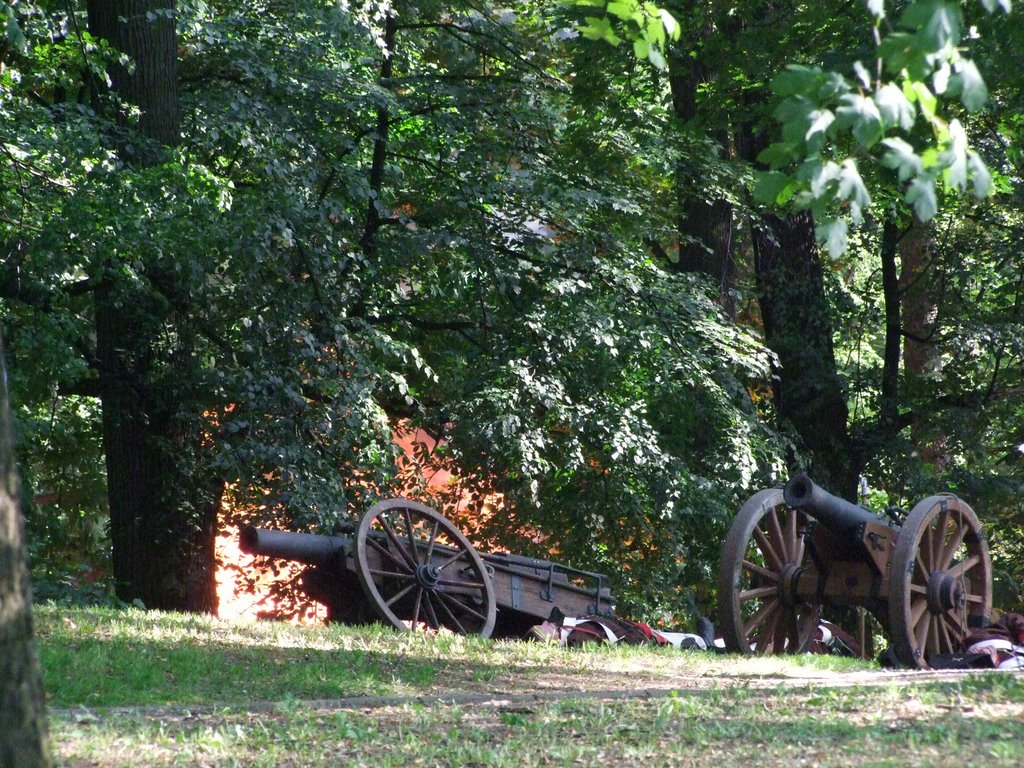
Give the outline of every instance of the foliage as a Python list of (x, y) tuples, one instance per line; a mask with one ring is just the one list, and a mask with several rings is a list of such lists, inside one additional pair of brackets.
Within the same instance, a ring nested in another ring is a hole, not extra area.
[[(867, 466), (880, 495), (896, 505), (951, 486), (1005, 525), (998, 542), (1006, 575), (1019, 547), (1020, 403), (1020, 77), (1001, 65), (1020, 46), (1017, 18), (930, 0), (837, 13), (835, 4), (671, 4), (667, 10), (645, 3), (365, 3), (188, 1), (177, 3), (183, 142), (150, 168), (125, 168), (114, 150), (132, 131), (94, 111), (91, 87), (121, 55), (87, 32), (82, 4), (8, 3), (0, 63), (0, 241), (4, 249), (0, 292), (31, 500), (29, 522), (37, 564), (56, 585), (105, 565), (105, 477), (96, 386), (93, 291), (103, 277), (135, 292), (122, 316), (151, 335), (151, 385), (202, 443), (188, 452), (169, 445), (184, 482), (224, 481), (228, 522), (257, 521), (324, 532), (399, 488), (395, 424), (419, 426), (439, 440), (436, 452), (460, 484), (447, 490), (446, 510), (483, 542), (611, 573), (622, 611), (652, 618), (711, 611), (718, 546), (731, 513), (754, 491), (777, 481), (802, 456), (775, 431), (771, 383), (778, 370), (765, 348), (750, 242), (766, 208), (796, 202), (813, 208), (820, 237), (843, 256), (827, 266), (826, 291), (854, 435), (866, 435), (881, 410), (885, 304), (877, 266), (883, 220), (933, 219), (936, 231), (938, 370), (922, 380), (900, 379), (900, 407), (916, 424), (872, 446)], [(680, 223), (688, 202), (731, 205), (735, 281), (723, 289), (678, 268), (679, 252), (695, 239)], [(949, 459), (940, 465), (921, 459), (922, 438), (946, 435)], [(674, 102), (681, 77), (693, 75), (693, 117), (684, 119)], [(757, 176), (755, 158), (774, 124), (781, 136), (760, 158), (778, 168)], [(990, 194), (981, 204), (937, 193), (942, 185)], [(633, 40), (633, 57), (604, 43)], [(864, 224), (850, 232), (842, 222), (857, 214)]]
[[(893, 29), (883, 0), (869, 0), (867, 8), (874, 21), (875, 60), (870, 67), (858, 60), (853, 62), (854, 79), (823, 67), (792, 64), (772, 80), (772, 89), (781, 101), (774, 114), (781, 125), (782, 138), (762, 152), (759, 159), (776, 169), (797, 165), (795, 172), (774, 171), (761, 176), (755, 192), (761, 200), (781, 206), (791, 201), (798, 207), (812, 209), (818, 224), (817, 236), (835, 257), (847, 248), (847, 219), (858, 225), (872, 199), (858, 169), (858, 159), (874, 161), (893, 171), (905, 202), (923, 222), (938, 213), (937, 186), (953, 192), (971, 189), (979, 199), (987, 196), (991, 188), (990, 174), (977, 151), (971, 148), (958, 110), (974, 112), (985, 106), (989, 92), (975, 62), (962, 53), (963, 19), (959, 3), (922, 0), (905, 5)], [(984, 0), (982, 4), (989, 13), (996, 9), (996, 0)], [(1009, 14), (1010, 1), (1002, 0), (997, 6)]]

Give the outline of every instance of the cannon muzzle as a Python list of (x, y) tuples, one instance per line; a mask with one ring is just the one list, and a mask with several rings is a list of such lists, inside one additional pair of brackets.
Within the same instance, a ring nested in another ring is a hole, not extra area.
[(351, 538), (340, 536), (326, 536), (277, 530), (259, 529), (252, 526), (246, 526), (239, 533), (239, 548), (243, 553), (267, 556), (291, 560), (312, 566), (330, 566), (339, 563), (351, 542)]
[(856, 530), (865, 523), (887, 523), (884, 519), (867, 509), (832, 494), (818, 486), (805, 475), (799, 474), (790, 479), (784, 489), (784, 500), (788, 506), (805, 512), (820, 522), (833, 532), (852, 541), (861, 539)]

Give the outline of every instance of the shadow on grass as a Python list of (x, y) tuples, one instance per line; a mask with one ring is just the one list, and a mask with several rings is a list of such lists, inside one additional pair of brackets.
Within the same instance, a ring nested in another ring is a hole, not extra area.
[(199, 705), (234, 705), (257, 701), (336, 699), (364, 696), (409, 697), (447, 692), (477, 694), (502, 690), (581, 663), (556, 648), (534, 643), (496, 643), (476, 637), (444, 633), (433, 635), (399, 632), (380, 626), (297, 626), (279, 622), (232, 622), (199, 615), (107, 609), (71, 609), (45, 604), (34, 611), (48, 702), (51, 708)]

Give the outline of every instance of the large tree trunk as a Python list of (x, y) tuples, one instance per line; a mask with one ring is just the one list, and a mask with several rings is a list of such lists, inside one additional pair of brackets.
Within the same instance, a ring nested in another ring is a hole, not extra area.
[(756, 276), (760, 293), (759, 300), (767, 345), (776, 353), (781, 367), (773, 382), (776, 407), (781, 427), (796, 437), (815, 481), (837, 494), (852, 498), (856, 492), (859, 470), (852, 454), (847, 422), (848, 409), (834, 354), (831, 310), (825, 292), (820, 254), (815, 242), (813, 222), (809, 214), (802, 213), (780, 218), (767, 215), (753, 235)]
[[(677, 226), (679, 235), (679, 258), (675, 268), (681, 271), (707, 275), (718, 287), (719, 300), (728, 315), (734, 315), (733, 285), (735, 278), (735, 266), (733, 250), (734, 212), (732, 203), (724, 199), (704, 199), (702, 192), (706, 185), (682, 162), (676, 170), (675, 181), (678, 206)], [(700, 87), (711, 76), (699, 55), (686, 55), (684, 41), (672, 47), (676, 54), (669, 59), (669, 80), (675, 116), (685, 124), (694, 124), (698, 116), (697, 95)], [(712, 23), (706, 9), (693, 2), (688, 2), (683, 9), (684, 18), (693, 22), (686, 27), (693, 29), (696, 39), (689, 41), (696, 52), (711, 34)], [(723, 130), (714, 136), (724, 154), (729, 151), (729, 137)]]
[(47, 735), (44, 693), (31, 616), (30, 583), (23, 536), (24, 526), (18, 502), (18, 482), (11, 431), (2, 338), (0, 340), (0, 766), (7, 768), (35, 768), (51, 765), (51, 758)]
[[(216, 516), (220, 484), (201, 469), (203, 403), (193, 375), (195, 360), (187, 330), (165, 301), (154, 300), (154, 287), (173, 279), (142, 252), (147, 287), (121, 278), (119, 269), (106, 269), (95, 303), (97, 347), (110, 511), (113, 568), (118, 597), (127, 601), (140, 600), (149, 608), (206, 612), (216, 612), (215, 552)], [(140, 120), (132, 127), (144, 141), (124, 141), (118, 149), (127, 164), (144, 165), (158, 161), (163, 147), (179, 141), (178, 89), (173, 0), (88, 1), (89, 30), (132, 58), (134, 68), (114, 67), (110, 74), (113, 89), (122, 100), (140, 108)]]

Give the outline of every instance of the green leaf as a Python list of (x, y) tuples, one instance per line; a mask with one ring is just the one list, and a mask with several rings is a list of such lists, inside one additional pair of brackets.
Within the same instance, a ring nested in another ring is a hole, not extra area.
[(793, 179), (787, 174), (775, 171), (758, 172), (755, 177), (755, 183), (752, 191), (755, 200), (762, 203), (782, 206), (791, 198), (797, 186)]
[(647, 58), (651, 48), (650, 43), (646, 40), (642, 38), (639, 38), (633, 41), (633, 48), (635, 57), (639, 60), (643, 60)]
[(585, 24), (578, 26), (580, 34), (585, 38), (597, 41), (603, 40), (614, 46), (620, 45), (621, 40), (614, 31), (610, 20), (606, 17), (585, 17)]
[(808, 116), (810, 124), (804, 136), (804, 140), (807, 144), (810, 151), (815, 152), (820, 151), (825, 139), (827, 130), (835, 120), (835, 114), (829, 110), (825, 109), (811, 111)]
[(642, 26), (643, 16), (643, 12), (636, 2), (623, 2), (610, 2), (606, 7), (606, 12), (614, 15), (623, 20), (627, 21), (631, 20)]
[(962, 190), (966, 189), (967, 183), (967, 150), (968, 140), (962, 125), (958, 120), (952, 120), (949, 124), (949, 140), (941, 156), (941, 162), (945, 167), (943, 171), (943, 181), (947, 187)]
[(794, 143), (779, 142), (775, 142), (760, 152), (757, 157), (758, 161), (770, 166), (772, 168), (778, 168), (787, 165), (798, 157), (798, 144)]
[(960, 40), (960, 13), (958, 5), (940, 0), (919, 0), (909, 3), (901, 20), (904, 27), (914, 30), (920, 45), (925, 51), (937, 51), (956, 46)]
[(977, 67), (971, 59), (960, 59), (954, 66), (956, 73), (953, 77), (954, 88), (958, 89), (961, 101), (968, 110), (973, 112), (982, 108), (988, 100), (989, 95), (987, 87)]
[(841, 99), (841, 105), (836, 111), (842, 126), (852, 126), (852, 133), (859, 144), (863, 147), (868, 148), (874, 145), (882, 135), (882, 119), (878, 108), (874, 101), (858, 93), (845, 94)]
[(28, 42), (23, 32), (18, 23), (13, 7), (9, 4), (5, 3), (4, 10), (6, 34), (7, 40), (14, 49), (23, 54), (27, 52), (28, 48)]
[(912, 145), (900, 138), (894, 137), (883, 140), (882, 144), (890, 150), (883, 155), (882, 164), (887, 167), (898, 170), (898, 176), (900, 183), (923, 173), (924, 165), (922, 160), (915, 151)]
[(924, 222), (929, 221), (937, 213), (937, 201), (934, 180), (926, 176), (914, 178), (905, 195), (905, 201), (912, 206), (918, 218)]
[(657, 47), (651, 46), (648, 51), (647, 58), (656, 68), (662, 71), (666, 71), (668, 68), (667, 62), (661, 52)]
[(932, 93), (924, 82), (918, 81), (911, 81), (910, 87), (921, 110), (924, 115), (929, 122), (933, 121), (935, 117), (937, 106), (937, 99)]
[(881, 118), (883, 130), (895, 126), (905, 131), (910, 131), (914, 126), (916, 114), (913, 104), (909, 101), (900, 88), (891, 83), (887, 83), (875, 93), (874, 98)]
[(815, 234), (817, 242), (825, 244), (831, 257), (838, 258), (846, 252), (848, 241), (848, 225), (844, 219), (831, 219), (815, 225)]
[(856, 162), (848, 157), (843, 163), (838, 175), (838, 185), (835, 193), (838, 198), (849, 202), (853, 219), (857, 224), (861, 221), (863, 209), (870, 205), (870, 196), (857, 167)]
[(982, 199), (986, 197), (990, 194), (992, 187), (992, 181), (990, 173), (976, 151), (969, 151), (967, 158), (967, 163), (972, 182), (973, 192), (978, 199)]
[(664, 27), (670, 39), (675, 40), (679, 37), (681, 30), (678, 23), (672, 14), (663, 8), (659, 8), (658, 12)]
[(810, 93), (815, 87), (822, 72), (821, 68), (790, 64), (785, 70), (774, 77), (771, 82), (771, 89), (780, 96), (791, 96), (798, 95), (803, 96)]

